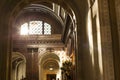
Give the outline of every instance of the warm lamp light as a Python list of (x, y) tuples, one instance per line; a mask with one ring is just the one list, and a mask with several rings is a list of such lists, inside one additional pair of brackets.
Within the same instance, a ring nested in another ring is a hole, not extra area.
[(54, 69), (52, 67), (48, 69), (51, 71)]

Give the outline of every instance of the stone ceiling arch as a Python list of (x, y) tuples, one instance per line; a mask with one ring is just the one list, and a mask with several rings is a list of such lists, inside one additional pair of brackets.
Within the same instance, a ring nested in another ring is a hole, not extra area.
[[(21, 11), (20, 12), (17, 16), (14, 23), (13, 28), (14, 29), (15, 28), (19, 29), (20, 26), (26, 22), (35, 21), (41, 21), (46, 22), (51, 25), (52, 29), (52, 34), (61, 34), (63, 30), (64, 26), (64, 24), (60, 16), (56, 15), (52, 10), (47, 7), (43, 5), (37, 4), (32, 4), (26, 7)], [(14, 33), (16, 30), (16, 32), (20, 32), (15, 29)]]
[(54, 53), (47, 52), (42, 55), (41, 56), (39, 60), (39, 64), (44, 64), (45, 61), (48, 60), (46, 61), (50, 60), (54, 60), (58, 62), (60, 62), (60, 59), (58, 55)]
[[(5, 1), (1, 6), (2, 8), (3, 6), (5, 10), (3, 10), (1, 14), (3, 14), (0, 16), (4, 15), (5, 12), (6, 14), (7, 15), (2, 17), (5, 17), (6, 20), (9, 20), (5, 22), (9, 22), (9, 26), (13, 26), (13, 23), (16, 16), (25, 6), (31, 4), (31, 3), (46, 2), (52, 2), (60, 5), (66, 10), (68, 10), (66, 11), (72, 15), (72, 13), (74, 13), (76, 17), (76, 21), (78, 22), (75, 22), (80, 24), (78, 25), (83, 25), (80, 23), (82, 23), (80, 19), (79, 18), (83, 19), (82, 18), (82, 11), (81, 11), (83, 6), (81, 5), (85, 2), (78, 3), (82, 6), (81, 7), (76, 4), (78, 4), (77, 1), (69, 0), (70, 1), (66, 0), (65, 1), (61, 0), (50, 0), (52, 1), (46, 0), (47, 1), (43, 0), (30, 0), (32, 1), (26, 0), (15, 0), (17, 1), (12, 2), (14, 1)], [(7, 5), (4, 4), (7, 3)], [(6, 10), (8, 11), (5, 11)]]
[(14, 69), (22, 63), (26, 64), (24, 63), (26, 63), (26, 59), (24, 55), (19, 52), (12, 52), (12, 60), (11, 58), (12, 65), (12, 69)]
[(26, 63), (26, 59), (24, 55), (19, 52), (12, 52), (12, 62), (19, 58), (23, 59)]
[[(75, 14), (76, 15), (80, 16), (82, 14), (79, 13), (79, 9), (76, 4), (73, 0), (68, 1), (58, 0), (51, 0), (53, 1), (45, 0), (47, 1), (41, 0), (42, 1), (38, 0), (30, 0), (32, 1), (25, 0), (22, 0), (18, 1), (14, 1), (14, 5), (12, 6), (12, 10), (10, 14), (11, 14), (12, 18), (11, 16), (10, 21), (12, 20), (12, 23), (18, 13), (26, 6), (33, 3), (37, 3), (44, 2), (55, 3), (63, 7), (69, 14), (73, 16)], [(9, 4), (11, 5), (12, 4), (8, 3)], [(73, 14), (73, 13), (74, 13), (74, 14)]]
[(49, 70), (50, 67), (54, 68), (54, 70), (58, 70), (59, 68), (59, 64), (56, 60), (50, 59), (48, 59), (44, 61), (41, 65), (43, 69)]
[(60, 59), (58, 55), (54, 53), (48, 52), (47, 52), (42, 55), (41, 56), (40, 61), (39, 59), (39, 63), (40, 67), (44, 70), (51, 71), (56, 71), (60, 69)]

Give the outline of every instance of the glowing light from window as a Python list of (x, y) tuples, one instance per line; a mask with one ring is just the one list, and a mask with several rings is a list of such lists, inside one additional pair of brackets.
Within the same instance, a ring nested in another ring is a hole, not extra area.
[(32, 35), (44, 35), (42, 34), (46, 35), (50, 35), (51, 33), (51, 25), (47, 23), (43, 23), (43, 21), (31, 21), (27, 23), (25, 23), (22, 25), (21, 26), (21, 30), (20, 34), (23, 35), (29, 35), (27, 34)]
[(23, 35), (27, 35), (28, 33), (28, 23), (24, 23), (21, 27), (21, 31), (20, 34)]

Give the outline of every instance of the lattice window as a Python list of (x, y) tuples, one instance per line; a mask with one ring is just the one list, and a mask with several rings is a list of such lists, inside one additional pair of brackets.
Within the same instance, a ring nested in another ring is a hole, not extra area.
[(41, 31), (43, 31), (42, 27), (43, 29), (42, 22), (43, 21), (30, 21), (29, 26), (29, 34), (42, 34), (43, 32)]
[(27, 34), (32, 35), (44, 35), (42, 34), (47, 35), (51, 34), (51, 25), (45, 22), (44, 24), (43, 21), (31, 21), (27, 23), (25, 23), (22, 25), (21, 26), (21, 35), (29, 35)]
[(44, 23), (44, 34), (51, 34), (51, 28), (50, 24), (46, 23)]

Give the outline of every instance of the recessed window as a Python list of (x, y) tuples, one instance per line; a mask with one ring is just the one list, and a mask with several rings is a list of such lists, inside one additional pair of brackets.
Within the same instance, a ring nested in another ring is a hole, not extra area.
[(21, 25), (21, 35), (50, 35), (51, 33), (51, 25), (45, 22), (41, 21), (31, 21), (26, 23), (25, 23)]

